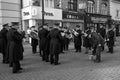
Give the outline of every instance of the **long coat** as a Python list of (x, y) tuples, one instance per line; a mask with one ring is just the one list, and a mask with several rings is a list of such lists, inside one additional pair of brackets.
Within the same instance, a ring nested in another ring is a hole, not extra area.
[(7, 50), (7, 34), (8, 30), (5, 28), (3, 28), (0, 32), (0, 46), (1, 50), (0, 51), (4, 54), (6, 54)]
[(50, 38), (50, 54), (59, 54), (60, 52), (60, 45), (62, 38), (59, 30), (55, 28), (53, 30), (52, 29), (48, 35), (49, 40)]
[(9, 41), (8, 49), (9, 55), (9, 61), (11, 62), (15, 62), (21, 60), (23, 57), (23, 47), (22, 42), (23, 36), (19, 33), (18, 33), (16, 29), (12, 28), (11, 28), (8, 33), (7, 37)]
[(43, 28), (43, 29), (39, 31), (39, 35), (38, 35), (40, 39), (40, 49), (42, 50), (46, 50), (48, 42), (47, 36), (49, 32), (49, 31)]
[(81, 36), (82, 36), (81, 30), (77, 30), (78, 35), (74, 37), (74, 41), (75, 45), (81, 46), (82, 44), (82, 40)]
[(107, 42), (108, 47), (113, 47), (114, 45), (114, 32), (115, 31), (111, 30), (107, 32), (107, 39), (109, 39)]

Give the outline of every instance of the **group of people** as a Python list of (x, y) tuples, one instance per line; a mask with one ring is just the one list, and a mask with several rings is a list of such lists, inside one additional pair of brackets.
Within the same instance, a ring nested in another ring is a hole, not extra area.
[(13, 68), (12, 71), (14, 73), (16, 73), (21, 72), (22, 68), (21, 69), (20, 61), (23, 60), (23, 55), (24, 49), (22, 43), (23, 38), (25, 37), (25, 32), (21, 31), (19, 28), (19, 22), (11, 22), (10, 26), (9, 24), (4, 24), (3, 27), (0, 32), (0, 52), (1, 52), (3, 56), (3, 60), (2, 63), (4, 64), (8, 64), (10, 65), (8, 66)]
[[(54, 27), (50, 27), (46, 24), (45, 24), (39, 28), (38, 33), (37, 35), (32, 34), (34, 31), (35, 33), (35, 28), (33, 25), (31, 28), (31, 35), (30, 33), (31, 41), (32, 51), (34, 54), (38, 51), (36, 51), (37, 47), (38, 44), (39, 46), (39, 50), (41, 58), (42, 56), (42, 61), (50, 62), (52, 64), (57, 65), (61, 64), (59, 62), (59, 55), (60, 53), (64, 53), (64, 49), (65, 50), (67, 51), (69, 46), (70, 38), (71, 38), (70, 34), (68, 30), (64, 28), (64, 29), (59, 27), (59, 23), (56, 23), (52, 26)], [(38, 38), (37, 36), (38, 34)]]
[[(59, 23), (55, 23), (52, 27), (49, 27), (47, 23), (42, 26), (37, 30), (36, 31), (35, 26), (32, 26), (28, 32), (29, 32), (28, 36), (31, 37), (31, 42), (32, 50), (33, 54), (37, 53), (37, 45), (39, 45), (39, 51), (41, 58), (42, 56), (42, 61), (49, 62), (51, 63), (49, 64), (59, 65), (59, 55), (60, 53), (64, 53), (64, 51), (68, 51), (70, 41), (73, 41), (74, 43), (75, 52), (81, 52), (82, 50), (82, 44), (86, 49), (85, 53), (88, 54), (90, 49), (92, 52), (92, 56), (96, 56), (97, 57), (93, 60), (96, 62), (100, 62), (101, 60), (101, 56), (100, 52), (104, 50), (104, 45), (106, 41), (107, 44), (109, 53), (113, 53), (114, 41), (114, 33), (113, 28), (108, 29), (107, 33), (106, 30), (101, 24), (101, 26), (99, 30), (98, 30), (93, 26), (88, 27), (88, 29), (84, 31), (82, 31), (79, 25), (76, 25), (75, 29), (70, 29), (66, 27), (59, 27)], [(23, 54), (24, 50), (22, 42), (25, 37), (25, 32), (21, 31), (19, 28), (19, 23), (17, 22), (11, 22), (11, 25), (5, 24), (4, 24), (2, 29), (0, 32), (0, 51), (3, 55), (3, 63), (9, 64), (9, 66), (13, 68), (12, 72), (15, 73), (17, 73), (21, 71), (22, 69), (20, 63), (21, 60), (23, 60)]]

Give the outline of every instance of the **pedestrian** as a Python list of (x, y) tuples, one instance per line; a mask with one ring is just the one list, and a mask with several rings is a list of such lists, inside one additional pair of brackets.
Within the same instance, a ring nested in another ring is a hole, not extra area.
[(8, 60), (6, 59), (7, 55), (7, 42), (8, 44), (7, 38), (7, 34), (9, 27), (9, 25), (8, 24), (4, 24), (2, 30), (0, 32), (0, 44), (1, 52), (3, 56), (3, 61), (2, 62), (4, 63), (8, 63)]
[(80, 30), (80, 26), (78, 25), (76, 25), (76, 30), (75, 31), (79, 34), (75, 35), (74, 36), (74, 43), (76, 51), (77, 52), (81, 52), (82, 40), (82, 31)]
[(113, 28), (109, 28), (111, 29), (108, 29), (107, 36), (107, 40), (106, 38), (108, 49), (107, 53), (113, 53), (114, 41), (114, 33)]
[(50, 40), (50, 63), (52, 64), (59, 65), (60, 64), (59, 61), (60, 45), (62, 39), (61, 34), (58, 28), (59, 27), (59, 23), (55, 23), (53, 27), (53, 28), (48, 35), (48, 37)]
[(37, 53), (37, 49), (38, 41), (38, 33), (36, 29), (35, 30), (35, 26), (32, 26), (31, 29), (31, 33), (30, 34), (31, 40), (32, 52), (33, 54)]
[(42, 52), (42, 60), (45, 61), (46, 61), (46, 56), (47, 52), (46, 50), (47, 46), (46, 48), (47, 44), (47, 41), (48, 43), (47, 38), (49, 32), (47, 28), (48, 28), (48, 25), (46, 24), (44, 24), (43, 27), (39, 32), (40, 45), (40, 49)]
[[(103, 25), (100, 25), (100, 30), (99, 28), (98, 32), (102, 37), (105, 41), (106, 34), (106, 30)], [(102, 51), (104, 51), (104, 44), (102, 47)]]
[(12, 23), (12, 27), (9, 31), (8, 37), (9, 43), (8, 49), (9, 53), (9, 60), (11, 64), (12, 62), (13, 66), (12, 69), (13, 67), (12, 71), (13, 73), (17, 73), (21, 72), (19, 71), (22, 70), (21, 66), (20, 61), (22, 57), (23, 51), (23, 47), (21, 43), (21, 42), (23, 38), (24, 37), (20, 34), (19, 29), (19, 22), (12, 22), (11, 25)]

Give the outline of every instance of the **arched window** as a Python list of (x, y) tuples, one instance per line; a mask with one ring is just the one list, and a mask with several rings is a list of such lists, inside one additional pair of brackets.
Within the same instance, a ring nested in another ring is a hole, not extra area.
[(107, 8), (107, 4), (106, 3), (102, 3), (101, 6), (101, 14), (106, 15), (107, 15), (107, 10), (108, 12)]
[(88, 0), (87, 5), (87, 9), (88, 13), (94, 13), (94, 1), (90, 0)]

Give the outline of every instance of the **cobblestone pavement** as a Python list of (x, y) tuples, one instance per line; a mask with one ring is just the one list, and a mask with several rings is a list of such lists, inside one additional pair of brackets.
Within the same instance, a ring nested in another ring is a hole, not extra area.
[(73, 44), (70, 45), (70, 50), (64, 54), (60, 54), (60, 59), (61, 65), (55, 66), (48, 63), (42, 62), (41, 57), (40, 59), (39, 54), (33, 54), (31, 53), (31, 49), (30, 45), (24, 45), (25, 48), (24, 59), (21, 63), (23, 68), (24, 68), (23, 72), (18, 74), (12, 74), (12, 69), (7, 66), (9, 65), (5, 64), (2, 64), (1, 58), (2, 58), (0, 54), (0, 80), (120, 80), (120, 55), (119, 38), (117, 38), (116, 45), (114, 49), (115, 49), (113, 54), (106, 53), (107, 50), (106, 49), (103, 53), (102, 51), (102, 62), (100, 63), (95, 63), (89, 60), (87, 54), (84, 54), (84, 48), (82, 48), (82, 53), (75, 53), (74, 49), (73, 48)]

